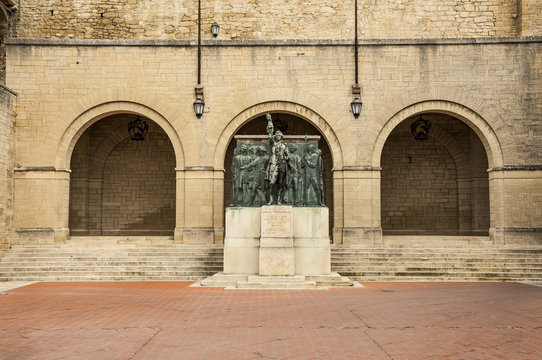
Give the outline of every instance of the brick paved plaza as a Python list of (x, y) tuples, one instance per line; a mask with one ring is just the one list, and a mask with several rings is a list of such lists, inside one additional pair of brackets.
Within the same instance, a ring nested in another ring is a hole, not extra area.
[(364, 288), (336, 288), (328, 290), (226, 290), (219, 288), (190, 288), (191, 282), (109, 282), (47, 283), (43, 282), (7, 291), (0, 298), (0, 358), (5, 360), (28, 359), (316, 359), (540, 359), (542, 352), (542, 288), (518, 283), (364, 283)]

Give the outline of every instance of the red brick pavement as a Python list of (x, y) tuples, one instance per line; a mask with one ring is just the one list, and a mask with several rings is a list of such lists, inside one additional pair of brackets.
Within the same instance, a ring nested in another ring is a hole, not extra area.
[(138, 359), (452, 359), (542, 359), (542, 288), (517, 283), (364, 283), (365, 288), (337, 288), (326, 291), (304, 290), (225, 290), (218, 288), (189, 288), (189, 282), (88, 282), (84, 283), (40, 283), (9, 291), (10, 295), (0, 296), (0, 359)]

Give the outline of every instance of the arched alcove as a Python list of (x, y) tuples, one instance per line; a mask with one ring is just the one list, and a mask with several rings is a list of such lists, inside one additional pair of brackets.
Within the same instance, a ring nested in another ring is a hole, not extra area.
[[(450, 115), (430, 112), (421, 115), (417, 114), (409, 117), (397, 125), (389, 135), (383, 147), (381, 157), (381, 222), (384, 235), (464, 235), (487, 236), (490, 226), (489, 199), (488, 158), (482, 142), (476, 133), (462, 121)], [(431, 125), (426, 140), (415, 139), (410, 124), (421, 118), (428, 120)]]
[(121, 113), (108, 116), (94, 123), (83, 132), (75, 145), (71, 158), (71, 168), (69, 226), (72, 235), (173, 235), (175, 224), (176, 185), (175, 172), (176, 159), (175, 152), (166, 132), (156, 123), (146, 118), (149, 128), (144, 140), (133, 140), (128, 131), (128, 124), (138, 117), (134, 114)]
[[(330, 229), (333, 229), (333, 188), (332, 177), (333, 159), (330, 147), (324, 137), (317, 128), (307, 121), (302, 118), (290, 113), (275, 112), (271, 112), (272, 117), (275, 125), (275, 130), (280, 129), (286, 136), (291, 135), (316, 135), (321, 136), (318, 146), (321, 151), (324, 168), (323, 174), (324, 188), (324, 201), (330, 212)], [(224, 180), (224, 204), (227, 208), (232, 202), (232, 186), (231, 182), (232, 176), (232, 171), (231, 167), (234, 154), (234, 150), (237, 144), (233, 138), (228, 145), (225, 155), (224, 162), (225, 171)], [(259, 114), (248, 121), (238, 129), (235, 135), (266, 135), (266, 130), (267, 122), (265, 114)]]

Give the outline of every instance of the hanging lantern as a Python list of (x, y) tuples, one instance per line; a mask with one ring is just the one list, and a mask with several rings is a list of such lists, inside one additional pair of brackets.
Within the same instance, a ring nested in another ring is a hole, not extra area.
[(356, 97), (351, 103), (351, 110), (355, 118), (358, 118), (361, 112), (362, 104), (362, 102)]
[(214, 22), (211, 27), (211, 32), (213, 36), (213, 37), (217, 37), (219, 33), (220, 26), (215, 22)]
[(202, 98), (197, 98), (195, 102), (193, 104), (195, 113), (197, 117), (197, 118), (201, 118), (202, 115), (204, 110), (205, 103)]

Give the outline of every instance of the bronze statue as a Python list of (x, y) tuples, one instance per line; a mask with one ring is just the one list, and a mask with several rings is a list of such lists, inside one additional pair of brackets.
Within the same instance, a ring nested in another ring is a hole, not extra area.
[[(307, 151), (303, 159), (303, 165), (305, 172), (304, 185), (305, 183), (305, 196), (304, 201), (305, 205), (318, 205), (323, 206), (323, 193), (322, 189), (323, 185), (321, 176), (323, 168), (322, 160), (320, 155), (320, 151), (315, 144), (307, 144)], [(314, 196), (310, 193), (311, 187), (314, 193)]]
[(274, 204), (274, 194), (276, 193), (277, 204), (280, 205), (282, 204), (285, 181), (287, 170), (287, 164), (289, 157), (288, 147), (286, 145), (282, 140), (283, 136), (282, 132), (278, 129), (273, 136), (273, 125), (271, 115), (267, 113), (266, 117), (268, 121), (267, 130), (269, 136), (269, 140), (271, 152), (271, 155), (266, 174), (266, 178), (269, 182), (269, 200), (268, 205)]
[(247, 147), (244, 143), (239, 149), (239, 153), (234, 156), (232, 164), (232, 206), (239, 206), (245, 204), (245, 200), (248, 190), (248, 176), (246, 168), (244, 166), (250, 161), (250, 157), (247, 153)]
[(266, 138), (259, 137), (252, 142), (242, 142), (237, 144), (232, 163), (232, 206), (249, 206), (253, 207), (276, 204), (281, 205), (285, 203), (295, 206), (324, 206), (323, 163), (321, 153), (314, 138), (309, 143), (306, 135), (304, 143), (292, 138), (291, 142), (285, 144), (281, 130), (275, 132), (271, 114), (266, 114), (267, 122), (268, 143), (262, 143)]
[(248, 199), (245, 206), (261, 206), (267, 202), (266, 195), (265, 170), (269, 161), (269, 156), (266, 150), (263, 146), (255, 146), (253, 149), (253, 155), (250, 162), (243, 167), (248, 170), (250, 174), (249, 193)]
[(302, 160), (298, 152), (298, 146), (295, 144), (289, 144), (289, 155), (287, 176), (286, 181), (288, 192), (289, 203), (295, 206), (299, 206), (301, 202), (301, 195), (300, 191), (302, 186)]

